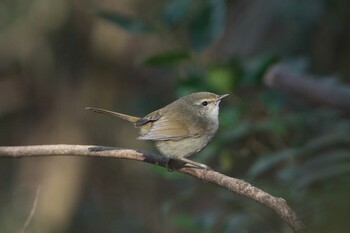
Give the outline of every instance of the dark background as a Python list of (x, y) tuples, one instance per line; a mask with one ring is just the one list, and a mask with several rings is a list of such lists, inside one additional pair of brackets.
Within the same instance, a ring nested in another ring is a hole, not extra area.
[[(307, 227), (307, 232), (344, 233), (350, 228), (349, 214), (350, 204), (350, 118), (343, 111), (310, 104), (300, 98), (266, 86), (262, 81), (263, 75), (273, 63), (282, 62), (293, 72), (310, 73), (318, 77), (327, 77), (329, 82), (350, 83), (350, 2), (345, 0), (232, 0), (166, 0), (160, 1), (118, 0), (1, 0), (0, 5), (0, 146), (47, 144), (91, 144), (156, 151), (150, 143), (136, 140), (138, 132), (129, 124), (120, 120), (84, 111), (84, 107), (93, 106), (142, 116), (188, 93), (204, 90), (222, 94), (231, 94), (221, 102), (220, 129), (212, 143), (192, 160), (205, 163), (224, 174), (245, 180), (275, 196), (284, 197)], [(240, 233), (261, 232), (291, 232), (290, 228), (271, 210), (253, 201), (234, 195), (226, 190), (181, 174), (143, 163), (113, 159), (61, 157), (0, 159), (0, 232), (16, 232), (20, 230), (30, 212), (37, 188), (41, 189), (35, 214), (27, 232), (59, 233), (64, 232), (234, 232)]]

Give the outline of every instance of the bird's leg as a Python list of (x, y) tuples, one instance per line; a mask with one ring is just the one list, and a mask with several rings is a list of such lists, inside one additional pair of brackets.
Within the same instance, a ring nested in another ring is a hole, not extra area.
[(205, 180), (205, 177), (208, 170), (213, 170), (210, 167), (204, 164), (193, 161), (186, 158), (181, 158), (180, 160), (186, 163), (187, 167), (189, 164), (191, 167), (200, 168), (204, 170), (202, 173), (201, 178), (199, 179), (204, 180)]
[(180, 160), (186, 163), (186, 165), (191, 165), (193, 167), (200, 168), (206, 170), (213, 170), (210, 167), (204, 164), (193, 161), (186, 158), (181, 158), (178, 160)]

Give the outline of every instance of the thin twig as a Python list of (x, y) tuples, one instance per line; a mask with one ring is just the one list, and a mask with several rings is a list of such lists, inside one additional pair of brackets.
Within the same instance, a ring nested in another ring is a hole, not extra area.
[(40, 186), (39, 186), (36, 191), (36, 193), (33, 203), (30, 213), (27, 218), (24, 224), (19, 232), (22, 233), (24, 233), (27, 229), (32, 221), (33, 218), (36, 211), (37, 206), (40, 192), (41, 188)]
[[(78, 145), (40, 145), (36, 146), (26, 146), (0, 147), (0, 157), (9, 157), (16, 158), (42, 156), (58, 156), (63, 155), (97, 157), (109, 157), (134, 160), (146, 162), (164, 167), (168, 167), (168, 160), (164, 157), (158, 154), (146, 152), (142, 152), (130, 149), (122, 149), (113, 147)], [(236, 194), (244, 196), (254, 200), (274, 210), (282, 219), (288, 223), (295, 232), (299, 232), (303, 230), (303, 225), (293, 210), (289, 207), (284, 199), (277, 197), (275, 197), (242, 180), (227, 176), (212, 170), (205, 170), (181, 165), (174, 168), (179, 172), (193, 176), (204, 181), (213, 183), (225, 188)]]

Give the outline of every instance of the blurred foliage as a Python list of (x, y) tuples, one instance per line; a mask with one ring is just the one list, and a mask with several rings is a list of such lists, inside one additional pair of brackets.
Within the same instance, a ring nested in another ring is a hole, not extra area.
[(116, 24), (132, 33), (140, 33), (151, 32), (155, 30), (155, 28), (145, 22), (141, 20), (132, 18), (118, 14), (114, 12), (108, 12), (102, 11), (104, 12), (99, 12), (98, 15), (102, 18), (112, 22), (112, 23)]
[(175, 64), (173, 65), (179, 64), (180, 61), (187, 60), (191, 58), (191, 55), (186, 51), (168, 51), (163, 53), (154, 55), (155, 56), (150, 56), (146, 59), (144, 61), (145, 64), (148, 65), (158, 66), (163, 65), (168, 65)]
[[(271, 65), (282, 60), (293, 70), (302, 70), (325, 75), (335, 72), (348, 83), (350, 52), (349, 46), (350, 30), (343, 24), (349, 19), (347, 10), (350, 6), (347, 1), (298, 1), (290, 0), (247, 3), (243, 1), (205, 0), (165, 0), (140, 7), (134, 17), (116, 10), (98, 10), (97, 17), (112, 26), (112, 30), (123, 30), (144, 41), (149, 36), (171, 42), (168, 46), (155, 45), (146, 53), (135, 52), (135, 60), (139, 62), (137, 68), (123, 64), (140, 41), (131, 40), (129, 50), (119, 57), (122, 62), (112, 65), (111, 70), (114, 81), (119, 82), (114, 76), (119, 68), (123, 76), (128, 69), (150, 69), (161, 73), (154, 79), (147, 75), (147, 81), (139, 77), (144, 71), (130, 73), (138, 78), (124, 79), (117, 84), (103, 80), (92, 86), (101, 88), (95, 97), (110, 99), (106, 104), (118, 106), (121, 102), (113, 102), (114, 96), (104, 89), (114, 85), (121, 94), (125, 90), (135, 90), (129, 95), (142, 100), (131, 99), (129, 109), (139, 109), (139, 105), (147, 105), (144, 109), (151, 110), (169, 102), (157, 97), (145, 103), (145, 96), (159, 92), (177, 97), (196, 91), (206, 90), (222, 94), (227, 92), (231, 96), (223, 100), (220, 112), (220, 129), (213, 142), (193, 160), (203, 162), (228, 175), (244, 179), (273, 195), (285, 198), (307, 227), (306, 232), (346, 232), (350, 227), (347, 217), (350, 201), (347, 196), (350, 190), (350, 120), (341, 112), (308, 105), (292, 96), (264, 87), (262, 80), (264, 74)], [(87, 186), (85, 192), (91, 195), (81, 198), (68, 231), (101, 232), (131, 231), (138, 232), (291, 232), (284, 222), (266, 207), (207, 184), (202, 183), (180, 174), (157, 167), (150, 167), (151, 172), (162, 177), (149, 194), (133, 192), (140, 184), (144, 191), (154, 186), (145, 184), (145, 179), (157, 179), (155, 176), (146, 178), (144, 169), (136, 174), (140, 180), (134, 181), (124, 174), (123, 192), (128, 192), (123, 199), (104, 198), (94, 187)], [(120, 189), (105, 188), (114, 185), (115, 179), (120, 180), (111, 163), (101, 163), (96, 169), (107, 177), (89, 177), (98, 184), (106, 182), (105, 186), (101, 185), (101, 191), (106, 189), (119, 195)], [(94, 130), (90, 137), (95, 141), (100, 137), (113, 143), (112, 139), (104, 136), (106, 132), (90, 123), (88, 127)], [(8, 219), (3, 209), (0, 213), (0, 232), (8, 232), (10, 228), (5, 223)], [(0, 165), (0, 177), (1, 183), (10, 188), (9, 181), (1, 180), (5, 176), (10, 177), (7, 167)], [(10, 119), (3, 115), (0, 122), (2, 128), (16, 122), (16, 116)], [(158, 205), (151, 208), (159, 213), (150, 212), (147, 202), (154, 199)], [(126, 214), (121, 214), (123, 206), (114, 202), (128, 201)], [(107, 73), (105, 65), (97, 64), (102, 67), (98, 74)], [(101, 217), (106, 215), (121, 217), (106, 220)], [(83, 65), (73, 72), (86, 69), (90, 64)], [(35, 98), (51, 95), (45, 91)], [(167, 82), (171, 83), (172, 91), (165, 88)], [(5, 17), (8, 24), (12, 22), (8, 13)], [(152, 16), (146, 14), (148, 8), (152, 8)], [(102, 178), (112, 177), (109, 184)], [(77, 57), (84, 57), (85, 52), (81, 52)], [(5, 137), (5, 133), (1, 132), (0, 139)]]
[[(273, 194), (283, 196), (296, 210), (305, 223), (309, 232), (343, 232), (349, 225), (341, 220), (343, 206), (346, 202), (343, 193), (348, 191), (350, 164), (350, 122), (341, 119), (341, 115), (333, 113), (329, 110), (305, 108), (300, 110), (288, 102), (285, 95), (261, 87), (262, 77), (269, 66), (279, 60), (277, 53), (246, 61), (232, 59), (227, 62), (198, 66), (194, 60), (188, 62), (188, 66), (183, 79), (178, 82), (177, 92), (182, 95), (199, 90), (208, 90), (219, 93), (230, 93), (236, 100), (233, 107), (223, 107), (221, 111), (222, 130), (215, 140), (202, 154), (201, 158), (206, 162), (216, 160), (221, 169), (233, 175), (238, 174)], [(188, 52), (167, 52), (145, 59), (145, 64), (154, 65), (162, 65), (170, 63), (174, 66), (179, 62), (190, 57), (189, 53), (198, 53), (220, 38), (226, 21), (226, 1), (201, 1), (201, 5), (194, 1), (179, 1), (167, 1), (162, 12), (161, 24), (167, 27), (166, 31), (182, 26), (189, 36)], [(210, 209), (197, 214), (192, 214), (181, 212), (173, 216), (175, 225), (184, 232), (283, 232), (282, 223), (275, 226), (268, 224), (270, 218), (263, 214), (274, 215), (256, 206), (254, 215), (262, 215), (266, 222), (258, 221), (252, 216), (251, 207), (239, 205), (237, 198), (218, 198), (217, 206), (226, 207), (216, 211)], [(286, 6), (287, 17), (295, 18), (293, 11), (306, 7), (319, 16), (319, 2), (311, 1), (300, 5), (290, 2), (291, 6)], [(303, 23), (311, 24), (310, 19), (318, 18), (307, 15), (309, 17), (297, 18)], [(178, 177), (178, 173), (172, 174), (163, 170), (165, 177)], [(334, 182), (338, 183), (337, 188), (327, 195), (325, 192), (335, 186)], [(133, 32), (133, 27), (128, 28), (123, 25), (119, 25)], [(214, 224), (223, 223), (217, 230)], [(202, 193), (193, 193), (193, 199)], [(333, 199), (333, 205), (328, 205), (329, 199)], [(224, 214), (225, 224), (221, 220)], [(339, 201), (339, 209), (335, 207)], [(183, 182), (188, 178), (182, 177)], [(346, 206), (350, 205), (348, 200)], [(235, 211), (228, 211), (227, 208)]]

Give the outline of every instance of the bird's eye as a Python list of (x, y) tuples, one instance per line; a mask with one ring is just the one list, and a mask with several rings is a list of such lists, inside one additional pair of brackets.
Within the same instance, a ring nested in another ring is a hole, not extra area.
[(208, 102), (207, 101), (203, 101), (201, 104), (204, 106), (207, 106), (208, 104)]

